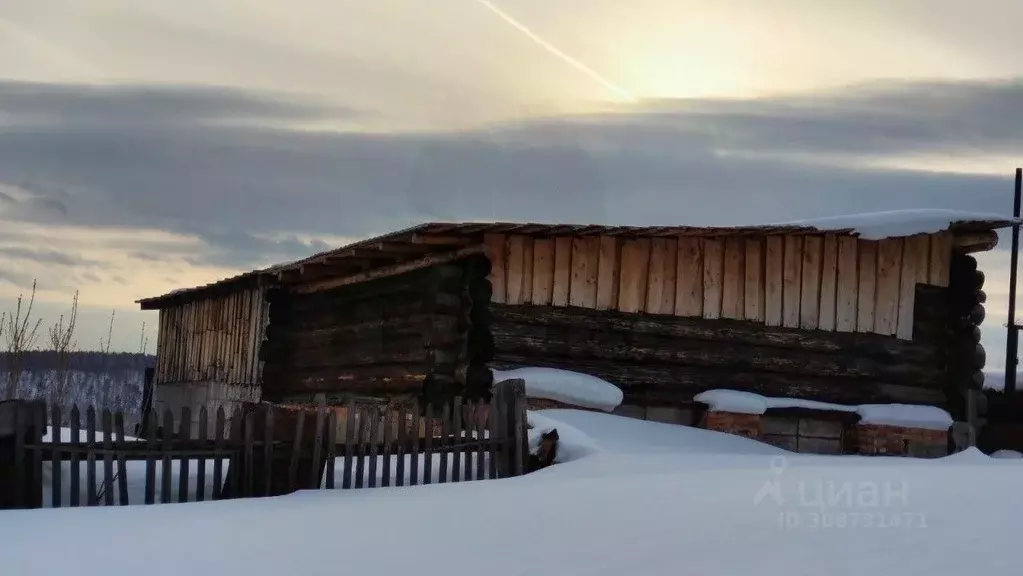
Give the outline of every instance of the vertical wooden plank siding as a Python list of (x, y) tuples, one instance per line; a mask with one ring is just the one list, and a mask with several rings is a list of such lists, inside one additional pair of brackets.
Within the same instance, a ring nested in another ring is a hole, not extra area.
[(785, 236), (782, 288), (782, 327), (798, 328), (800, 324), (800, 309), (802, 278), (802, 266), (803, 238), (798, 236)]
[(838, 237), (836, 298), (835, 309), (835, 329), (840, 332), (855, 332), (857, 325), (857, 304), (859, 289), (859, 259), (857, 247), (857, 238), (848, 236)]
[(533, 244), (533, 250), (532, 303), (539, 305), (550, 305), (551, 301), (554, 277), (554, 242), (550, 239), (536, 239)]
[(603, 235), (599, 240), (597, 295), (596, 305), (598, 309), (609, 310), (617, 308), (620, 272), (620, 244), (617, 238)]
[(663, 313), (661, 308), (665, 289), (665, 277), (667, 253), (667, 240), (663, 238), (653, 238), (651, 242), (651, 248), (649, 264), (647, 286), (644, 311), (651, 314), (659, 314)]
[(820, 291), (822, 260), (822, 243), (823, 239), (819, 236), (808, 236), (804, 237), (803, 256), (801, 267), (800, 328), (807, 330), (814, 330), (819, 328)]
[(949, 282), (949, 269), (951, 260), (952, 248), (951, 250), (952, 239), (951, 234), (947, 232), (941, 232), (930, 237), (930, 255), (929, 260), (928, 283), (936, 286), (947, 287)]
[(676, 295), (675, 314), (679, 316), (692, 317), (703, 317), (703, 267), (702, 244), (699, 238), (691, 237), (680, 237), (678, 241), (676, 268)]
[(526, 237), (523, 242), (523, 264), (522, 301), (528, 304), (533, 302), (533, 297), (532, 293), (534, 269), (534, 242), (532, 238)]
[(834, 331), (836, 326), (836, 294), (838, 247), (838, 238), (833, 235), (826, 235), (823, 240), (822, 251), (822, 260), (820, 286), (820, 298), (818, 326), (821, 330)]
[(903, 242), (901, 238), (879, 240), (878, 249), (877, 280), (874, 326), (874, 332), (881, 334), (895, 335), (898, 327), (898, 320)]
[(714, 319), (720, 318), (722, 308), (724, 263), (724, 250), (723, 241), (716, 239), (703, 239), (703, 318)]
[(489, 234), (484, 236), (484, 243), (487, 247), (492, 265), (490, 276), (490, 280), (492, 284), (492, 301), (498, 303), (506, 303), (506, 278), (505, 274), (506, 266), (506, 249), (505, 236), (500, 234)]
[(928, 262), (930, 254), (930, 244), (928, 235), (915, 235), (904, 239), (902, 257), (902, 264), (898, 302), (898, 316), (896, 334), (898, 338), (909, 340), (913, 338), (914, 311), (916, 289), (917, 283), (926, 283), (928, 272)]
[(520, 235), (513, 235), (508, 238), (507, 257), (506, 280), (506, 304), (517, 305), (523, 303), (524, 265), (525, 246), (524, 248), (525, 237)]
[(745, 244), (743, 239), (739, 237), (728, 237), (724, 243), (724, 257), (722, 287), (722, 301), (721, 316), (730, 319), (744, 319), (745, 307), (744, 303), (746, 278), (745, 269)]
[(666, 249), (663, 272), (663, 286), (660, 307), (660, 314), (674, 315), (676, 294), (676, 282), (677, 278), (676, 274), (678, 242), (675, 238), (665, 239)]
[(649, 239), (630, 239), (623, 242), (621, 257), (622, 261), (621, 268), (618, 309), (623, 312), (640, 312), (644, 309), (647, 287), (651, 243)]
[(745, 240), (745, 268), (744, 291), (744, 309), (743, 314), (745, 319), (757, 322), (765, 322), (765, 290), (764, 267), (764, 242), (762, 238), (750, 238)]
[(857, 297), (857, 332), (873, 332), (874, 328), (876, 300), (878, 243), (874, 241), (858, 241), (858, 249), (859, 271)]
[(594, 236), (590, 237), (577, 237), (573, 239), (572, 246), (571, 278), (569, 303), (573, 306), (592, 308), (596, 307), (599, 255), (600, 246), (599, 237)]
[(569, 301), (570, 286), (571, 280), (571, 255), (573, 242), (571, 237), (557, 237), (555, 240), (555, 254), (554, 275), (552, 297), (552, 305), (557, 306), (567, 306)]
[(784, 297), (784, 236), (768, 236), (765, 241), (765, 323), (769, 326), (781, 326), (783, 321)]

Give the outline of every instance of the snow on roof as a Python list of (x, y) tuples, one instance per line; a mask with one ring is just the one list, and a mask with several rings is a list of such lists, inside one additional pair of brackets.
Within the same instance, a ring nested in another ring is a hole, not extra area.
[(703, 392), (695, 396), (694, 400), (708, 405), (711, 410), (750, 414), (763, 414), (769, 409), (791, 408), (852, 413), (859, 414), (861, 424), (872, 424), (940, 430), (946, 430), (954, 423), (951, 415), (939, 407), (920, 405), (888, 404), (845, 405), (790, 398), (774, 398), (748, 392), (723, 389), (716, 389)]
[(554, 368), (534, 367), (524, 367), (505, 371), (492, 369), (495, 382), (511, 379), (524, 379), (527, 397), (551, 400), (574, 406), (607, 411), (613, 411), (623, 400), (623, 392), (615, 385), (592, 375)]
[(787, 222), (778, 226), (804, 226), (817, 228), (823, 230), (852, 230), (864, 239), (876, 240), (887, 238), (940, 232), (946, 230), (956, 223), (984, 223), (999, 227), (1011, 226), (1015, 219), (1001, 215), (986, 213), (977, 213), (938, 209), (913, 209), (866, 213)]

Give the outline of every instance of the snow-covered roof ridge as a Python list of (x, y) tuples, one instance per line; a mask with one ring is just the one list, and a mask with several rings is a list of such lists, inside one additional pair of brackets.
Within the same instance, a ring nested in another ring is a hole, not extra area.
[(1011, 226), (1022, 220), (999, 214), (969, 212), (943, 209), (906, 209), (899, 210), (854, 214), (784, 222), (775, 224), (777, 226), (803, 226), (816, 228), (823, 231), (832, 230), (853, 230), (865, 239), (877, 239), (943, 232), (956, 224), (970, 223), (987, 225), (991, 228), (1002, 228)]
[(901, 404), (880, 404), (846, 405), (791, 398), (772, 398), (749, 392), (724, 389), (713, 389), (695, 395), (694, 400), (708, 405), (712, 410), (748, 414), (763, 414), (770, 408), (800, 408), (815, 410), (854, 413), (860, 415), (860, 424), (873, 424), (937, 430), (947, 430), (953, 423), (953, 419), (947, 411), (934, 406)]

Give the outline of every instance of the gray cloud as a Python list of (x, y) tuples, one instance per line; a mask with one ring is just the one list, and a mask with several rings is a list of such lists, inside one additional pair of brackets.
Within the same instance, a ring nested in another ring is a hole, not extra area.
[(25, 260), (42, 263), (50, 265), (69, 266), (79, 266), (92, 263), (91, 262), (75, 255), (69, 254), (56, 250), (41, 248), (15, 247), (0, 247), (0, 256), (8, 258)]
[[(459, 133), (382, 134), (359, 132), (308, 132), (190, 122), (191, 117), (211, 119), (259, 109), (242, 94), (235, 99), (177, 88), (168, 96), (154, 89), (124, 93), (83, 91), (84, 114), (116, 116), (119, 105), (166, 115), (144, 130), (131, 123), (76, 124), (76, 90), (66, 87), (32, 86), (42, 99), (10, 106), (0, 97), (0, 111), (24, 119), (0, 133), (0, 182), (47, 182), (46, 187), (29, 187), (40, 197), (59, 199), (66, 211), (26, 208), (19, 217), (42, 223), (61, 221), (91, 226), (155, 228), (198, 236), (209, 246), (192, 261), (247, 269), (315, 252), (327, 246), (298, 240), (293, 233), (352, 236), (378, 233), (430, 219), (495, 219), (637, 224), (739, 224), (903, 208), (944, 208), (1007, 213), (1011, 205), (1011, 176), (997, 177), (861, 168), (851, 162), (857, 156), (969, 151), (971, 155), (1023, 152), (1023, 81), (991, 83), (941, 83), (873, 85), (835, 92), (751, 101), (662, 101), (615, 114), (542, 119)], [(31, 117), (53, 117), (50, 108), (70, 124), (31, 123)], [(850, 159), (845, 165), (821, 164), (809, 160), (830, 155)]]

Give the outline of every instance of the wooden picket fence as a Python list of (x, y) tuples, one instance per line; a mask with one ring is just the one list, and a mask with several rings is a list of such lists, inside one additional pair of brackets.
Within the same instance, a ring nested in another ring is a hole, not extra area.
[[(228, 419), (223, 407), (210, 414), (201, 409), (195, 422), (188, 407), (178, 413), (148, 414), (141, 439), (125, 435), (124, 414), (86, 408), (84, 415), (74, 406), (70, 411), (69, 437), (56, 437), (66, 417), (61, 408), (40, 402), (0, 402), (0, 509), (166, 503), (280, 495), (300, 489), (352, 489), (496, 479), (524, 474), (528, 456), (524, 386), (520, 379), (498, 383), (491, 403), (464, 402), (460, 397), (439, 406), (367, 406), (349, 402), (343, 406), (290, 406), (262, 403), (242, 404)], [(54, 437), (43, 438), (49, 429)]]

